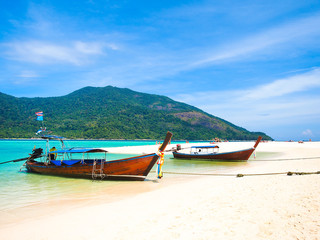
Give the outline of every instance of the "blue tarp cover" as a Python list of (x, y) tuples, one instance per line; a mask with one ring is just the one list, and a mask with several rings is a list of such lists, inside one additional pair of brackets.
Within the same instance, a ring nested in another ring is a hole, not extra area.
[(72, 165), (76, 163), (80, 162), (80, 160), (65, 160), (67, 161), (63, 161), (63, 163), (68, 165)]
[(62, 162), (67, 165), (72, 165), (76, 163), (80, 162), (80, 160), (65, 160), (61, 162), (60, 160), (51, 160), (52, 163), (57, 166), (61, 166), (61, 164)]
[(57, 166), (61, 166), (61, 161), (57, 160), (51, 160), (51, 163), (55, 164)]

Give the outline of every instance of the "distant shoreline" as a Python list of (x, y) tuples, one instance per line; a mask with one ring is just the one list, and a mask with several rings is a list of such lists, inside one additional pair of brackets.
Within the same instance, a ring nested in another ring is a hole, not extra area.
[[(161, 141), (164, 139), (84, 139), (80, 138), (76, 139), (67, 138), (64, 140), (71, 141)], [(45, 139), (37, 138), (0, 138), (0, 141), (42, 141)], [(266, 140), (266, 142), (319, 142), (320, 140), (311, 140), (313, 141), (307, 140)], [(214, 142), (214, 140), (183, 140), (179, 139), (181, 140), (172, 140), (172, 142)], [(250, 142), (255, 140), (253, 139), (251, 140), (228, 140), (228, 142)]]
[[(64, 140), (73, 141), (161, 141), (164, 139), (80, 139), (82, 138), (76, 139), (71, 139), (67, 138)], [(9, 140), (15, 140), (20, 141), (18, 140), (26, 141), (24, 140), (31, 141), (42, 141), (45, 139), (37, 138), (0, 138), (0, 141)], [(184, 142), (188, 141), (197, 142), (209, 142), (213, 140), (172, 140), (175, 142)], [(250, 141), (249, 139), (248, 141)]]

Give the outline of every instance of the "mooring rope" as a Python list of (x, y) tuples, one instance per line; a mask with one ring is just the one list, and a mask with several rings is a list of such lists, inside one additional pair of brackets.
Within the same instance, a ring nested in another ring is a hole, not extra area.
[[(320, 174), (320, 171), (312, 172), (294, 172), (290, 171), (284, 172), (264, 173), (249, 173), (245, 174), (237, 173), (239, 174), (221, 173), (207, 173), (187, 172), (181, 172), (163, 171), (164, 174), (188, 175), (199, 176), (226, 176), (231, 177), (229, 176), (236, 177), (253, 176), (282, 175), (292, 176), (293, 175), (305, 175), (316, 174)], [(248, 160), (250, 162), (271, 161), (289, 161), (294, 160), (292, 161), (301, 160), (316, 159), (320, 159), (320, 157), (309, 157), (307, 158), (297, 158), (277, 159), (270, 159)], [(152, 172), (156, 172), (154, 171), (149, 171)], [(205, 160), (203, 161), (208, 161), (206, 160)]]
[[(296, 175), (305, 175), (316, 174), (320, 174), (320, 171), (312, 172), (294, 172), (290, 171), (284, 172), (262, 173), (249, 173), (245, 174), (237, 173), (239, 174), (221, 173), (206, 173), (186, 172), (179, 172), (165, 171), (162, 173), (167, 174), (187, 175), (200, 176), (230, 176), (235, 177), (254, 176), (258, 176), (277, 175), (285, 175), (289, 176)], [(307, 158), (297, 158), (277, 159), (269, 159), (253, 160), (249, 160), (250, 162), (269, 161), (288, 161), (295, 160), (293, 161), (299, 160), (316, 159), (320, 159), (320, 157), (309, 157)]]
[[(320, 174), (320, 171), (312, 172), (294, 172), (290, 171), (286, 172), (265, 173), (259, 173), (237, 174), (233, 174), (215, 173), (200, 173), (182, 172), (171, 172), (167, 171), (169, 172), (162, 172), (165, 174), (187, 175), (202, 176), (230, 176), (235, 177), (254, 176), (258, 176), (277, 175), (285, 175), (289, 176), (296, 175), (303, 175)], [(156, 171), (152, 171), (150, 172), (154, 172)]]
[(295, 158), (279, 159), (260, 159), (262, 160), (258, 159), (259, 160), (253, 159), (252, 159), (247, 160), (251, 162), (252, 161), (258, 162), (261, 161), (292, 161), (301, 160), (316, 159), (320, 159), (320, 156), (316, 157), (312, 157), (304, 158)]

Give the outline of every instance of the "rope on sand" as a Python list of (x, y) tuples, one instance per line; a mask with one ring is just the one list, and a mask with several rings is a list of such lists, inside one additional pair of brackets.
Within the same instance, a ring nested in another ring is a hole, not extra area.
[(289, 172), (271, 173), (261, 173), (245, 174), (237, 174), (236, 177), (253, 176), (270, 175), (282, 175), (286, 174), (287, 176), (298, 175), (307, 175), (316, 174), (320, 174), (320, 171), (312, 172), (293, 172), (289, 171)]
[(285, 161), (300, 160), (315, 159), (320, 159), (320, 156), (316, 157), (312, 157), (304, 158), (295, 158), (279, 159), (263, 159), (259, 160), (261, 159), (257, 160), (253, 159), (254, 160), (249, 159), (248, 161), (253, 161), (257, 162), (262, 161)]
[(229, 176), (238, 177), (251, 176), (276, 175), (285, 175), (289, 176), (296, 175), (307, 175), (316, 174), (320, 174), (320, 171), (312, 172), (294, 172), (288, 171), (290, 172), (286, 172), (268, 173), (260, 173), (242, 174), (226, 174), (220, 173), (222, 174), (206, 173), (199, 173), (181, 172), (164, 172), (162, 173), (169, 174), (185, 175), (204, 176)]
[[(165, 174), (187, 175), (200, 176), (230, 176), (235, 177), (254, 176), (281, 175), (285, 175), (289, 176), (296, 175), (303, 175), (320, 174), (320, 171), (312, 172), (294, 172), (290, 171), (286, 172), (266, 173), (258, 173), (240, 174), (236, 174), (210, 173), (206, 173), (186, 172), (173, 172), (167, 171), (169, 172), (162, 172)], [(253, 161), (257, 162), (262, 161), (284, 161), (297, 160), (316, 159), (320, 159), (320, 157), (311, 157), (307, 158), (298, 158), (278, 159), (273, 159), (249, 160), (250, 162)], [(154, 172), (156, 171), (152, 171), (150, 172)]]

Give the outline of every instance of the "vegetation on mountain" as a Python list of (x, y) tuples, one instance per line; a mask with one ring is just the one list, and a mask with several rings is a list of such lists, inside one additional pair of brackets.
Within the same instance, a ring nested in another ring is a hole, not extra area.
[(224, 120), (209, 114), (195, 107), (176, 101), (164, 96), (136, 92), (129, 89), (108, 86), (103, 88), (91, 87), (86, 87), (62, 97), (32, 98), (20, 98), (0, 93), (0, 138), (27, 138), (34, 137), (42, 122), (36, 121), (35, 112), (44, 111), (44, 125), (55, 134), (70, 138), (99, 139), (162, 139), (167, 131), (173, 132), (174, 139), (201, 140), (210, 140), (216, 138), (234, 140), (250, 140), (255, 139), (261, 134), (265, 140), (272, 138), (261, 132), (250, 132), (243, 128), (234, 125)]

